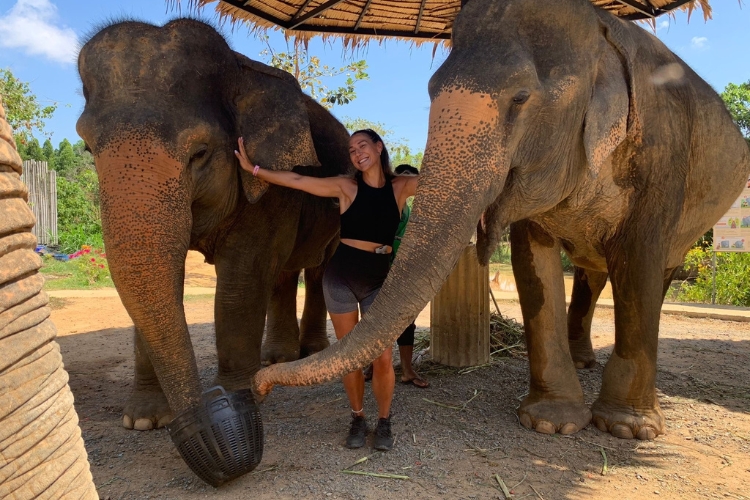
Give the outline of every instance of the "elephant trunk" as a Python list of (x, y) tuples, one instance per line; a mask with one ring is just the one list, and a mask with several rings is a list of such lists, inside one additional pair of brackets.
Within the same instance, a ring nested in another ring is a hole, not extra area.
[(498, 116), (496, 108), (487, 95), (454, 92), (442, 92), (433, 101), (430, 118), (430, 132), (411, 217), (398, 255), (376, 300), (355, 330), (329, 349), (300, 361), (276, 365), (263, 369), (255, 377), (255, 388), (263, 395), (274, 385), (307, 385), (325, 382), (360, 368), (383, 352), (437, 293), (471, 238), (484, 209), (501, 191), (507, 172), (507, 163), (495, 137), (490, 137)]
[(103, 232), (112, 277), (121, 299), (146, 347), (147, 352), (174, 416), (199, 403), (201, 388), (183, 307), (184, 267), (190, 240), (192, 221), (190, 198), (181, 162), (157, 143), (124, 140), (97, 155), (96, 162), (100, 183)]
[(35, 221), (27, 203), (28, 193), (20, 179), (21, 163), (0, 101), (0, 498), (33, 498), (43, 495), (50, 498), (98, 498), (90, 470), (66, 373), (63, 367), (58, 344), (54, 341), (56, 330), (49, 318), (48, 298), (42, 290), (44, 280), (37, 272), (42, 264), (34, 252), (37, 240), (30, 231)]

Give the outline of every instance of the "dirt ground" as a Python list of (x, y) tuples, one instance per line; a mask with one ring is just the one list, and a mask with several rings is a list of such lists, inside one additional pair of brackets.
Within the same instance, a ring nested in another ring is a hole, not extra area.
[[(342, 447), (349, 421), (348, 406), (340, 382), (309, 388), (276, 388), (261, 406), (265, 431), (265, 448), (262, 463), (251, 473), (217, 489), (202, 483), (184, 464), (164, 430), (142, 432), (125, 430), (121, 425), (122, 406), (131, 388), (133, 364), (131, 322), (117, 297), (55, 297), (53, 314), (97, 488), (103, 499), (187, 498), (266, 499), (300, 498), (363, 499), (430, 498), (464, 499), (505, 498), (497, 479), (503, 480), (514, 499), (605, 498), (631, 499), (658, 498), (750, 498), (750, 324), (662, 315), (657, 382), (661, 404), (667, 419), (667, 433), (651, 442), (621, 441), (590, 427), (573, 436), (546, 436), (522, 429), (514, 411), (527, 389), (527, 360), (506, 358), (472, 371), (440, 370), (425, 373), (432, 385), (425, 389), (397, 384), (392, 416), (396, 442), (393, 451), (384, 454), (367, 448), (352, 451)], [(204, 387), (209, 387), (216, 371), (212, 295), (187, 296), (187, 317)], [(593, 334), (599, 368), (578, 372), (589, 404), (596, 398), (604, 365), (613, 346), (614, 331), (612, 310), (599, 309), (594, 319)], [(188, 286), (212, 286), (212, 269), (192, 255), (187, 272)], [(520, 309), (515, 302), (500, 303), (503, 314), (520, 319)], [(408, 476), (404, 479), (380, 478), (343, 472), (358, 471)], [(374, 425), (375, 405), (368, 386), (365, 409)], [(418, 328), (429, 328), (429, 314), (425, 311), (417, 321)]]

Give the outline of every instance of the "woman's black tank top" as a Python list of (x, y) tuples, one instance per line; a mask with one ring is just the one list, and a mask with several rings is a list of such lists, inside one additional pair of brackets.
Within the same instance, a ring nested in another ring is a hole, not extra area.
[(397, 230), (400, 222), (400, 213), (391, 182), (388, 179), (382, 188), (372, 188), (358, 174), (357, 179), (358, 188), (356, 197), (350, 206), (341, 216), (341, 226), (340, 237), (357, 240), (379, 243), (383, 245), (392, 245)]

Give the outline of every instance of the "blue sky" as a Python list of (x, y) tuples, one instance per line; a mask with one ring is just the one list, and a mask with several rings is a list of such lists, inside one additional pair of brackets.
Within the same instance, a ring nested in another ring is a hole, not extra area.
[[(64, 137), (76, 142), (75, 122), (84, 105), (75, 64), (78, 41), (99, 24), (110, 18), (128, 16), (160, 25), (178, 14), (159, 0), (0, 0), (0, 68), (10, 69), (17, 78), (30, 83), (32, 90), (42, 102), (58, 102), (58, 109), (53, 118), (47, 121), (46, 131), (56, 146)], [(368, 61), (370, 79), (356, 85), (357, 99), (348, 105), (334, 107), (336, 117), (359, 117), (382, 123), (394, 132), (392, 138), (406, 138), (413, 149), (422, 149), (426, 141), (429, 104), (427, 81), (448, 54), (439, 48), (433, 58), (432, 44), (417, 48), (407, 43), (389, 41), (382, 44), (374, 43), (354, 56)], [(714, 0), (713, 19), (704, 23), (701, 11), (696, 11), (688, 24), (686, 13), (678, 12), (674, 18), (662, 17), (657, 20), (657, 35), (719, 92), (730, 82), (739, 83), (750, 80), (750, 1), (740, 5), (736, 0)], [(264, 45), (242, 25), (232, 30), (228, 26), (223, 30), (234, 49), (258, 60)], [(341, 65), (343, 52), (339, 43), (324, 43), (317, 39), (310, 44), (310, 53), (319, 56), (326, 65)], [(276, 50), (284, 50), (283, 36), (270, 31), (272, 44)], [(211, 6), (203, 12), (204, 19), (214, 19)]]

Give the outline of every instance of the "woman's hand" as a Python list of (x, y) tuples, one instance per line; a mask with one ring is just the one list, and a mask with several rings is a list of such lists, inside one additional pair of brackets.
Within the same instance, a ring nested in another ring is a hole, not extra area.
[(243, 137), (238, 137), (238, 148), (240, 149), (234, 151), (235, 155), (238, 159), (243, 170), (253, 173), (253, 175), (257, 175), (257, 169), (259, 169), (259, 166), (253, 166), (248, 157), (244, 146), (244, 141)]

